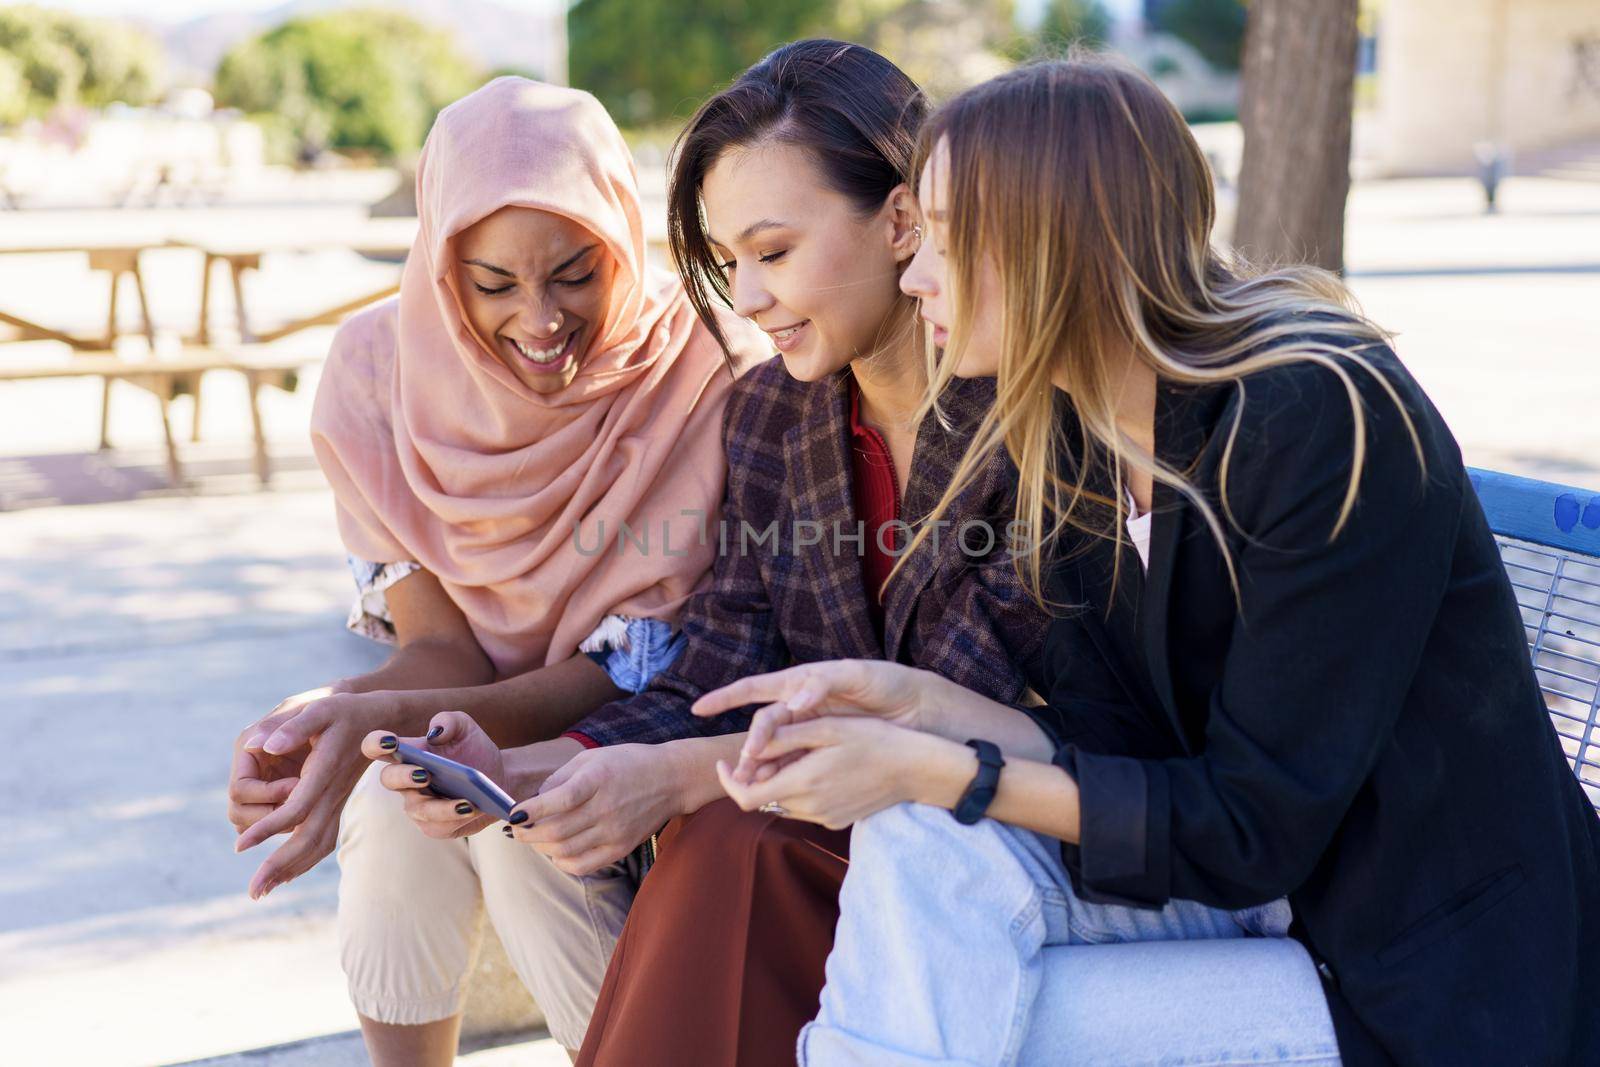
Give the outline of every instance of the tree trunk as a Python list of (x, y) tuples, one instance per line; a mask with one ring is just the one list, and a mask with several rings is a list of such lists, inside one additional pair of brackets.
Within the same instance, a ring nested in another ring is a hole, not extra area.
[(1349, 184), (1349, 164), (1357, 38), (1357, 0), (1250, 0), (1244, 49), (1240, 114), (1244, 137), (1234, 238), (1235, 247), (1249, 259), (1264, 264), (1310, 263), (1342, 274), (1344, 213)]

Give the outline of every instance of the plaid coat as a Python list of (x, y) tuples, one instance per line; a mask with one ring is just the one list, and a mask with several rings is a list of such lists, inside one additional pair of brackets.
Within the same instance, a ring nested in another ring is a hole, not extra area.
[[(1019, 701), (1034, 671), (1049, 618), (1025, 593), (1006, 548), (1005, 530), (1012, 513), (1015, 471), (1002, 453), (955, 502), (936, 552), (922, 546), (888, 585), (881, 641), (869, 616), (852, 498), (848, 370), (812, 384), (794, 380), (776, 356), (739, 379), (725, 412), (724, 439), (729, 471), (721, 525), (706, 532), (720, 541), (711, 586), (687, 600), (680, 619), (687, 646), (678, 659), (638, 694), (603, 705), (571, 730), (601, 745), (731, 733), (746, 730), (753, 707), (709, 719), (695, 718), (688, 709), (699, 696), (740, 678), (800, 663), (843, 658), (885, 658), (929, 669), (1001, 702)], [(929, 418), (919, 430), (901, 509), (906, 521), (928, 514), (949, 481), (974, 427), (994, 397), (991, 381), (954, 382), (944, 400), (954, 433)], [(994, 547), (980, 556), (986, 537), (973, 528), (964, 551), (952, 533), (971, 520), (987, 522), (994, 533)], [(776, 535), (757, 543), (776, 520)]]

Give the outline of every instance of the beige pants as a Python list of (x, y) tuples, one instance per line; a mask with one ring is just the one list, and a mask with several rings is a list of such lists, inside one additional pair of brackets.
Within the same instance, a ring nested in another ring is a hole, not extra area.
[(616, 867), (582, 878), (564, 874), (533, 849), (507, 839), (496, 826), (465, 839), (440, 841), (424, 837), (404, 814), (401, 796), (379, 785), (376, 764), (361, 778), (342, 815), (337, 854), (340, 871), (338, 922), (342, 961), (355, 1007), (365, 1017), (384, 1023), (419, 1024), (449, 1017), (461, 1010), (463, 986), (477, 949), (481, 911), (486, 910), (514, 968), (546, 1016), (551, 1035), (567, 1049), (580, 1048), (608, 962), (632, 901), (633, 883)]

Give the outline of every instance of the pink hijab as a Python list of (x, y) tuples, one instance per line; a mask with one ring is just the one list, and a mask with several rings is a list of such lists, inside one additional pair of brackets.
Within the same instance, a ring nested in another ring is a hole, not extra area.
[[(404, 269), (399, 297), (350, 318), (336, 334), (311, 417), (314, 449), (336, 497), (340, 533), (350, 554), (372, 562), (416, 561), (440, 580), (503, 677), (565, 660), (608, 614), (672, 620), (687, 596), (707, 580), (715, 538), (702, 535), (716, 523), (726, 476), (720, 420), (732, 381), (716, 344), (694, 315), (674, 274), (648, 266), (635, 171), (626, 145), (603, 107), (588, 93), (502, 76), (441, 112), (421, 154), (416, 178), (420, 229)], [(563, 214), (595, 233), (618, 264), (609, 309), (572, 384), (549, 396), (530, 391), (478, 340), (461, 311), (451, 244), (454, 235), (508, 204)], [(748, 324), (730, 323), (743, 343), (754, 344)], [(625, 522), (633, 538), (618, 539)]]

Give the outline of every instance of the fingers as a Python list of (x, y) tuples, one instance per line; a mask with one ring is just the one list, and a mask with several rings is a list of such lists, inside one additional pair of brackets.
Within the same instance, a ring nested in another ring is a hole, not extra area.
[(431, 779), (426, 770), (409, 764), (391, 763), (382, 767), (379, 773), (380, 784), (387, 789), (398, 792), (418, 791), (428, 789)]
[(314, 793), (320, 793), (311, 783), (300, 779), (284, 802), (273, 811), (244, 830), (236, 841), (235, 848), (236, 853), (245, 851), (278, 834), (294, 829), (304, 820), (311, 809)]
[(235, 829), (236, 833), (241, 833), (276, 809), (276, 805), (259, 804), (261, 805), (229, 805), (228, 816), (230, 823)]
[(575, 858), (605, 843), (605, 832), (599, 825), (589, 824), (577, 829), (573, 834), (554, 836), (547, 831), (542, 834), (533, 833), (536, 828), (528, 826), (513, 827), (510, 837), (519, 843), (528, 845), (553, 860)]
[(839, 743), (841, 729), (849, 729), (834, 718), (819, 718), (777, 727), (769, 740), (761, 750), (751, 753), (754, 759), (769, 760), (795, 753), (800, 753)]
[(283, 755), (303, 747), (329, 726), (333, 710), (323, 701), (313, 701), (276, 728), (261, 746), (261, 750), (270, 755)]
[(254, 753), (248, 750), (241, 749), (234, 754), (230, 772), (228, 791), (230, 799), (245, 800), (245, 797), (239, 795), (240, 788), (247, 782), (261, 782), (263, 774), (259, 762)]
[(337, 836), (337, 818), (331, 818), (325, 813), (318, 813), (296, 829), (290, 840), (265, 859), (252, 878), (249, 889), (250, 899), (259, 900), (278, 886), (303, 874), (332, 852)]
[(709, 717), (755, 703), (768, 703), (785, 700), (805, 677), (805, 673), (820, 665), (806, 664), (771, 673), (749, 676), (701, 696), (692, 706), (691, 710), (696, 716)]
[(461, 711), (442, 711), (433, 716), (425, 739), (428, 744), (435, 746), (444, 746), (463, 740), (473, 732), (480, 729), (469, 715)]
[(371, 760), (381, 760), (394, 761), (394, 754), (399, 740), (393, 732), (385, 730), (376, 730), (369, 733), (363, 738), (360, 748), (362, 755)]
[(536, 822), (579, 807), (593, 796), (598, 786), (586, 776), (569, 777), (562, 781), (554, 781), (557, 775), (552, 775), (537, 795), (516, 805), (512, 813), (526, 812), (528, 822)]
[(775, 730), (784, 725), (794, 721), (794, 714), (785, 703), (773, 703), (759, 710), (753, 717), (748, 735), (741, 749), (739, 759), (734, 769), (735, 778), (748, 783), (754, 771), (760, 764), (761, 753), (770, 740)]
[(795, 753), (773, 760), (765, 761), (759, 764), (750, 779), (751, 783), (764, 782), (783, 769), (802, 757), (803, 753)]
[(266, 805), (275, 806), (285, 801), (299, 781), (299, 777), (291, 777), (266, 781), (249, 778), (237, 780), (229, 791), (230, 802), (240, 805)]
[[(846, 705), (850, 711), (876, 712), (881, 710), (876, 701), (856, 703), (868, 692), (872, 671), (894, 672), (903, 669), (901, 665), (879, 661), (851, 660), (834, 660), (806, 665), (807, 671), (786, 702), (797, 718), (823, 713), (825, 701), (832, 696), (847, 696)], [(840, 711), (845, 709), (836, 707), (827, 710)]]
[(242, 742), (241, 749), (259, 752), (265, 743), (279, 727), (294, 716), (294, 710), (284, 710), (281, 704), (275, 710), (254, 725), (248, 737)]
[(508, 824), (508, 828), (519, 842), (535, 846), (549, 845), (576, 837), (595, 825), (594, 813), (582, 807), (573, 810), (550, 816), (536, 822), (531, 819), (517, 824)]
[(242, 832), (273, 811), (285, 801), (299, 781), (297, 777), (266, 782), (246, 781), (237, 784), (241, 787), (231, 791), (228, 808), (228, 819), (237, 832)]
[(805, 792), (807, 784), (801, 777), (805, 772), (804, 768), (797, 766), (785, 767), (763, 782), (747, 784), (736, 781), (732, 776), (732, 770), (725, 761), (718, 761), (717, 772), (725, 791), (744, 811), (753, 811), (768, 803), (780, 803), (794, 815), (798, 816), (801, 808), (794, 803), (794, 798)]
[(406, 814), (419, 826), (438, 825), (449, 826), (476, 818), (481, 815), (469, 801), (414, 794), (406, 798), (405, 807)]

